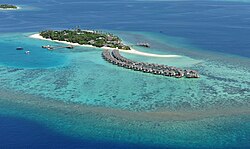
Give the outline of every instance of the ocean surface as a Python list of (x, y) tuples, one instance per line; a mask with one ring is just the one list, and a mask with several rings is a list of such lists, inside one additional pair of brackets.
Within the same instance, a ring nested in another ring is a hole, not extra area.
[[(8, 2), (20, 6), (21, 10), (11, 11), (0, 10), (0, 148), (127, 148), (143, 149), (152, 148), (250, 148), (250, 143), (250, 16), (250, 3), (246, 1), (198, 1), (138, 0), (93, 0), (89, 1), (73, 0), (45, 0), (41, 1), (17, 0), (12, 0)], [(85, 29), (103, 30), (119, 36), (126, 44), (131, 45), (141, 42), (150, 42), (151, 48), (133, 47), (138, 51), (160, 54), (174, 54), (182, 56), (177, 58), (159, 58), (142, 56), (125, 53), (120, 53), (126, 57), (138, 61), (158, 63), (189, 69), (197, 70), (202, 77), (198, 79), (178, 79), (151, 75), (124, 69), (110, 64), (103, 60), (101, 56), (102, 49), (95, 48), (77, 47), (73, 49), (60, 49), (53, 51), (48, 51), (41, 48), (42, 45), (63, 45), (63, 44), (29, 38), (29, 36), (42, 30), (49, 29), (69, 29), (78, 26)], [(15, 47), (23, 47), (25, 51), (17, 51)], [(26, 50), (30, 51), (29, 55), (25, 54)], [(0, 0), (0, 4), (7, 2)]]

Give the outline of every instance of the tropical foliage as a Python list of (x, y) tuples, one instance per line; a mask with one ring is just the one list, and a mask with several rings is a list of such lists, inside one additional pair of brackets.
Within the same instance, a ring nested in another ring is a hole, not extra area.
[(88, 31), (79, 29), (76, 29), (72, 30), (66, 30), (58, 31), (50, 30), (42, 31), (40, 34), (41, 36), (45, 38), (54, 40), (65, 41), (69, 42), (76, 43), (83, 45), (83, 44), (90, 45), (97, 47), (105, 47), (116, 48), (126, 50), (130, 50), (130, 47), (125, 45), (122, 43), (120, 38), (112, 34), (98, 31)]
[(0, 4), (0, 8), (5, 9), (17, 9), (17, 6), (12, 5), (8, 4)]

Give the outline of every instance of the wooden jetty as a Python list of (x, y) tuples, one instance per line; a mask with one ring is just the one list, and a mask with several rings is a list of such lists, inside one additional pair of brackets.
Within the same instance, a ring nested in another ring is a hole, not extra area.
[(199, 78), (199, 75), (197, 71), (191, 70), (182, 70), (182, 69), (170, 66), (157, 64), (140, 62), (133, 61), (121, 56), (118, 50), (109, 50), (105, 49), (102, 54), (102, 57), (107, 61), (115, 65), (136, 71), (140, 71), (146, 73), (151, 73), (151, 74), (167, 76), (171, 77), (180, 78), (184, 77), (189, 78)]
[(61, 46), (57, 46), (45, 45), (47, 46), (43, 46), (41, 47), (49, 50), (54, 50), (64, 48), (72, 49), (75, 47), (73, 45)]

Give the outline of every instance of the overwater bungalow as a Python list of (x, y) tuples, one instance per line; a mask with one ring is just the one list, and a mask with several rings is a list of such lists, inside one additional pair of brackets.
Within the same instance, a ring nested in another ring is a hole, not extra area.
[(148, 43), (138, 43), (135, 45), (140, 46), (141, 46), (149, 48), (150, 46), (150, 44)]
[(140, 71), (146, 73), (151, 73), (156, 75), (171, 76), (169, 77), (181, 78), (185, 76), (187, 78), (199, 78), (199, 76), (197, 72), (193, 70), (182, 70), (182, 69), (171, 66), (150, 63), (138, 62), (130, 60), (120, 55), (119, 51), (117, 50), (112, 50), (111, 52), (108, 50), (104, 50), (102, 54), (102, 57), (109, 62), (115, 65), (129, 69), (135, 70), (136, 71)]

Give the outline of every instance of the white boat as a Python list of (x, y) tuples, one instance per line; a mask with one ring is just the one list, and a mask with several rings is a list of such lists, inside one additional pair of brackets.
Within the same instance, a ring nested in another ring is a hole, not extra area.
[(30, 53), (30, 51), (25, 51), (25, 54), (29, 55)]

